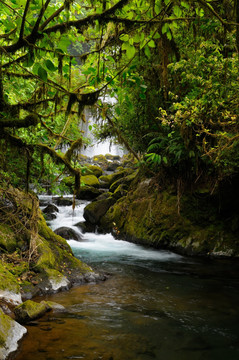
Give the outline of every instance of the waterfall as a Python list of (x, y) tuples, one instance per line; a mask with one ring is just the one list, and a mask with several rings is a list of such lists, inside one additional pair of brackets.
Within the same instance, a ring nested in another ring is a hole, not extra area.
[[(85, 109), (85, 117), (86, 121), (82, 122), (81, 129), (84, 133), (84, 137), (89, 138), (91, 142), (91, 144), (86, 147), (87, 148), (81, 150), (81, 153), (89, 157), (93, 157), (93, 156), (102, 154), (103, 155), (107, 154), (118, 155), (121, 157), (128, 152), (122, 146), (118, 144), (114, 144), (110, 139), (106, 139), (105, 141), (100, 141), (96, 139), (93, 133), (89, 130), (89, 126), (92, 126), (92, 128), (97, 124), (97, 120), (98, 121), (104, 122), (103, 121), (102, 119), (96, 120), (96, 115), (92, 113), (91, 109), (89, 107)], [(114, 104), (116, 100), (111, 98), (108, 97), (108, 96), (103, 99), (100, 99), (106, 101), (112, 105)]]

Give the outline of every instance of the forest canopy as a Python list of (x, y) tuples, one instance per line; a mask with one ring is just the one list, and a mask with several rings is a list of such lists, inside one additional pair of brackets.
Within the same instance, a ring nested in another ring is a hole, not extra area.
[[(192, 181), (209, 174), (216, 180), (238, 173), (239, 155), (238, 108), (239, 82), (238, 65), (239, 53), (239, 0), (200, 0), (196, 1), (144, 0), (65, 1), (47, 0), (0, 0), (0, 134), (1, 180), (19, 186), (29, 183), (30, 172), (36, 181), (45, 174), (55, 174), (54, 162), (59, 165), (60, 173), (66, 167), (74, 176), (79, 186), (81, 170), (73, 161), (74, 154), (87, 142), (79, 124), (85, 121), (84, 107), (93, 106), (105, 121), (97, 130), (98, 138), (115, 137), (145, 165), (153, 172), (164, 171), (171, 176), (188, 178)], [(111, 102), (103, 101), (105, 95), (117, 101)], [(62, 146), (68, 147), (64, 154), (60, 150)]]

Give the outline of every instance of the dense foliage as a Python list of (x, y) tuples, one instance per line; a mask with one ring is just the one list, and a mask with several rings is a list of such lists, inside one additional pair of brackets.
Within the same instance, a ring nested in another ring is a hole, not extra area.
[[(143, 158), (145, 163), (155, 172), (163, 170), (175, 177), (189, 175), (194, 180), (203, 174), (211, 174), (217, 179), (238, 172), (238, 96), (239, 2), (229, 0), (218, 1), (204, 0), (193, 1), (167, 0), (105, 0), (101, 1), (73, 0), (58, 1), (50, 0), (0, 0), (0, 50), (1, 54), (0, 71), (0, 134), (1, 178), (16, 185), (28, 184), (30, 174), (37, 180), (45, 174), (50, 177), (57, 172), (53, 163), (61, 164), (58, 172), (67, 167), (79, 184), (80, 168), (71, 160), (86, 140), (79, 124), (85, 121), (84, 106), (95, 106), (107, 124), (98, 130), (98, 137), (114, 136), (139, 158)], [(106, 95), (116, 100), (107, 102), (102, 99)], [(64, 154), (59, 150), (66, 145), (69, 149)]]

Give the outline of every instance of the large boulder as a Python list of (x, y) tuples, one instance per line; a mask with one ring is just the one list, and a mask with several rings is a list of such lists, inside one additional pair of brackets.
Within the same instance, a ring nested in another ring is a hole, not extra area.
[(81, 221), (74, 225), (76, 226), (80, 229), (82, 233), (88, 233), (86, 232), (94, 233), (96, 229), (96, 225), (94, 224), (92, 224), (86, 221)]
[(83, 215), (86, 221), (94, 225), (99, 223), (101, 218), (105, 215), (109, 208), (114, 204), (116, 200), (112, 197), (109, 197), (109, 198), (96, 201), (89, 204), (85, 207)]
[(81, 241), (82, 239), (81, 235), (74, 230), (74, 229), (64, 226), (65, 227), (61, 227), (53, 231), (56, 233), (56, 234), (62, 237), (67, 240), (68, 240), (72, 239), (77, 241)]
[(46, 303), (42, 302), (43, 303), (38, 303), (31, 300), (28, 300), (23, 303), (15, 308), (14, 311), (15, 316), (17, 321), (20, 323), (24, 324), (28, 322), (38, 318), (45, 314), (49, 309), (49, 308)]
[(77, 199), (84, 200), (92, 200), (98, 197), (102, 192), (102, 191), (94, 187), (90, 186), (81, 186), (80, 193), (77, 195)]
[(57, 215), (54, 213), (59, 212), (59, 210), (56, 205), (52, 204), (48, 204), (42, 211), (44, 214), (45, 219), (49, 221), (56, 219)]
[(53, 197), (53, 201), (56, 205), (61, 206), (69, 206), (73, 204), (73, 200), (68, 198), (59, 197), (55, 197), (54, 199)]
[(94, 175), (83, 175), (85, 176), (81, 176), (81, 183), (85, 185), (97, 188), (99, 188), (100, 184), (98, 178)]
[(18, 345), (18, 341), (22, 338), (27, 331), (26, 328), (19, 324), (11, 318), (3, 313), (3, 312), (0, 307), (0, 359), (2, 360), (6, 359), (9, 355), (11, 353), (17, 350)]
[(46, 214), (57, 212), (59, 212), (59, 210), (56, 205), (52, 204), (49, 204), (41, 211)]
[(84, 169), (84, 173), (82, 170), (83, 177), (85, 175), (93, 175), (97, 177), (98, 178), (103, 174), (103, 170), (99, 166), (95, 165), (90, 165), (90, 164), (88, 165), (87, 163), (87, 167)]

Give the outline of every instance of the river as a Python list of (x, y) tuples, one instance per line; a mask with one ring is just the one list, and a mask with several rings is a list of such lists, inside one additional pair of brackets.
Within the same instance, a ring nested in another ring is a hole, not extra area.
[[(44, 317), (27, 327), (28, 331), (14, 360), (61, 360), (66, 359), (109, 360), (239, 360), (239, 265), (236, 261), (204, 259), (185, 257), (166, 251), (155, 250), (113, 238), (111, 234), (103, 234), (85, 233), (83, 242), (69, 241), (75, 255), (96, 269), (109, 273), (109, 280), (96, 284), (88, 284), (73, 288), (68, 291), (46, 296), (44, 298), (64, 305), (64, 311), (47, 313)], [(70, 206), (61, 207), (57, 218), (49, 223), (53, 229), (62, 226), (70, 226), (77, 230), (74, 226), (77, 222), (83, 220), (83, 208), (87, 202), (79, 202), (74, 211)]]

